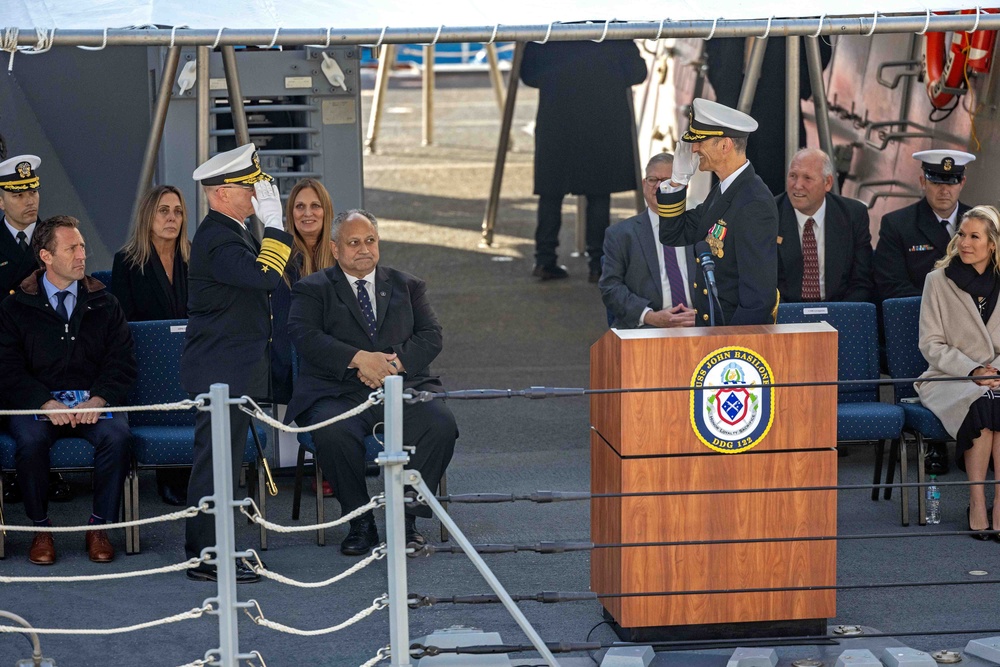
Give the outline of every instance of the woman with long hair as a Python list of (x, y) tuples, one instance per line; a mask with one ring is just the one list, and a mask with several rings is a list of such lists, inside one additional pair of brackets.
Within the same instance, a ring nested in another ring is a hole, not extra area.
[(969, 377), (969, 382), (919, 382), (915, 384), (921, 402), (938, 417), (950, 435), (956, 439), (956, 464), (968, 474), (969, 490), (968, 527), (975, 539), (990, 540), (990, 533), (980, 532), (1000, 527), (1000, 502), (994, 502), (992, 517), (988, 514), (984, 482), (992, 458), (994, 470), (1000, 470), (1000, 380), (975, 378), (1000, 375), (1000, 309), (996, 308), (1000, 289), (1000, 212), (992, 206), (976, 206), (963, 215), (957, 234), (949, 243), (945, 255), (926, 278), (921, 305), (918, 346), (930, 365), (921, 378), (950, 376)]
[[(141, 200), (127, 242), (114, 258), (111, 281), (111, 291), (121, 304), (128, 321), (142, 321), (178, 319), (187, 319), (188, 275), (188, 263), (190, 255), (190, 242), (187, 235), (187, 209), (181, 192), (172, 185), (160, 185), (149, 190)], [(186, 506), (186, 491), (189, 474), (188, 469), (157, 469), (157, 486), (160, 496), (169, 505)]]

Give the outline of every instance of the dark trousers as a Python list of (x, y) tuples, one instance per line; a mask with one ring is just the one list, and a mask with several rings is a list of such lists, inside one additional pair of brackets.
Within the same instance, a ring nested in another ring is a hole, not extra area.
[[(375, 425), (384, 419), (384, 407), (377, 405), (350, 419), (335, 423), (312, 432), (316, 450), (316, 456), (325, 478), (331, 482), (340, 505), (344, 515), (367, 503), (369, 499), (365, 477), (365, 459), (364, 438), (371, 434)], [(443, 475), (452, 457), (458, 433), (455, 419), (449, 408), (440, 399), (425, 403), (403, 404), (403, 445), (416, 447), (406, 468), (418, 470), (429, 488), (436, 491)], [(365, 400), (369, 393), (367, 389), (361, 393), (320, 400), (305, 413), (300, 421), (306, 425), (318, 423), (354, 408)], [(422, 505), (413, 509), (407, 508), (406, 513), (417, 516), (432, 517), (430, 507)]]
[[(535, 263), (540, 266), (550, 266), (556, 264), (562, 217), (563, 195), (540, 195), (538, 207), (538, 222), (535, 235), (536, 244)], [(586, 195), (586, 247), (589, 258), (589, 267), (591, 271), (600, 271), (605, 232), (610, 222), (610, 193), (600, 195)]]
[(94, 487), (93, 513), (114, 523), (118, 518), (124, 482), (127, 474), (131, 442), (131, 436), (127, 420), (122, 413), (112, 413), (112, 418), (98, 420), (96, 424), (69, 426), (56, 426), (48, 421), (37, 420), (32, 416), (11, 416), (9, 424), (10, 432), (16, 443), (15, 462), (18, 478), (27, 517), (34, 522), (47, 518), (50, 459), (50, 450), (56, 439), (71, 437), (84, 438), (94, 446)]
[[(206, 411), (199, 411), (195, 420), (195, 437), (192, 468), (187, 494), (188, 506), (196, 505), (201, 498), (214, 493), (211, 422), (211, 414)], [(198, 557), (205, 547), (214, 546), (216, 542), (215, 527), (215, 515), (200, 513), (186, 521), (186, 535), (185, 550), (187, 558)], [(230, 451), (232, 458), (232, 469), (234, 494), (237, 487), (251, 420), (251, 416), (239, 410), (234, 404), (229, 408), (231, 427)]]

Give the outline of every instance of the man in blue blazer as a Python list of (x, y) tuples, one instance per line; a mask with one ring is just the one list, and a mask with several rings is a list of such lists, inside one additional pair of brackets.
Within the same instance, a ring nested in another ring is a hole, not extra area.
[[(874, 302), (875, 297), (872, 270), (872, 248), (867, 207), (860, 202), (830, 193), (833, 184), (834, 170), (831, 160), (822, 150), (807, 147), (796, 153), (790, 164), (786, 181), (786, 192), (775, 198), (779, 213), (778, 250), (778, 288), (783, 302), (828, 301)], [(802, 251), (811, 247), (816, 254)]]
[[(307, 276), (293, 287), (288, 329), (300, 359), (300, 370), (285, 418), (303, 425), (317, 424), (360, 405), (390, 375), (403, 375), (406, 390), (443, 391), (439, 378), (431, 373), (430, 364), (442, 350), (442, 331), (427, 296), (425, 283), (416, 277), (379, 264), (378, 220), (368, 211), (353, 208), (334, 217), (331, 230), (337, 266)], [(313, 431), (317, 460), (332, 484), (344, 515), (368, 502), (363, 440), (383, 418), (384, 407), (378, 404), (356, 416)], [(403, 405), (403, 445), (415, 447), (408, 466), (419, 471), (430, 489), (436, 489), (451, 459), (457, 434), (456, 420), (443, 400)], [(374, 519), (370, 511), (351, 521), (350, 531), (340, 546), (344, 555), (366, 555), (379, 543)], [(426, 543), (416, 526), (416, 516), (432, 516), (428, 506), (406, 508), (405, 529), (407, 546), (417, 551)]]
[(695, 260), (690, 246), (673, 247), (662, 245), (659, 240), (659, 220), (656, 204), (656, 192), (661, 182), (670, 181), (673, 156), (667, 152), (652, 157), (647, 164), (642, 186), (648, 209), (611, 227), (606, 231), (604, 243), (604, 265), (599, 285), (605, 306), (614, 317), (612, 326), (619, 328), (694, 326), (696, 312), (691, 306), (691, 291), (699, 289)]

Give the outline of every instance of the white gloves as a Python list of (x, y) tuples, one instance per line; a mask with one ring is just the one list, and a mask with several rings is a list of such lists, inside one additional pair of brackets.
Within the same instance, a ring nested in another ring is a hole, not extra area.
[(282, 206), (280, 196), (277, 188), (273, 183), (266, 181), (259, 181), (254, 184), (255, 195), (251, 200), (256, 215), (262, 222), (266, 228), (284, 229), (282, 221)]
[(697, 171), (700, 160), (700, 154), (693, 153), (691, 143), (681, 140), (678, 144), (675, 151), (672, 172), (671, 181), (678, 184), (684, 185), (688, 184), (693, 174)]

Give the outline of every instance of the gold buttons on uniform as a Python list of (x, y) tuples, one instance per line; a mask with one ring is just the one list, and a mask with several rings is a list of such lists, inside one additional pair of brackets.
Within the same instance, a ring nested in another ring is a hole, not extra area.
[(703, 320), (706, 321), (710, 320), (709, 319), (709, 315), (708, 314), (704, 314), (703, 316)]
[(696, 290), (698, 288), (698, 284), (695, 282), (694, 281), (693, 286)]
[(707, 289), (703, 289), (703, 294), (705, 295), (709, 294), (708, 293)]

